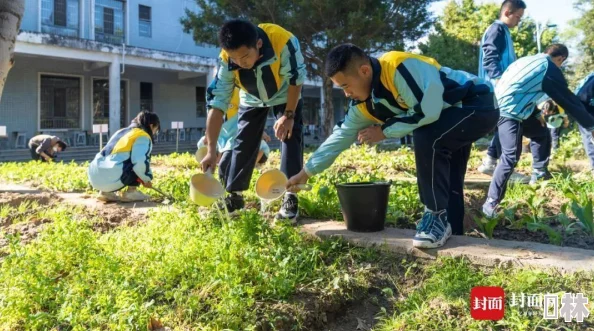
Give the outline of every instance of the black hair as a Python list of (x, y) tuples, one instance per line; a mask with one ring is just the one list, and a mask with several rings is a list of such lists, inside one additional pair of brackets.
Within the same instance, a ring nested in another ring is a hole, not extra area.
[(501, 6), (500, 12), (500, 16), (503, 15), (504, 11), (509, 8), (512, 13), (520, 9), (526, 9), (527, 7), (524, 1), (520, 0), (504, 0)]
[(60, 147), (62, 151), (65, 151), (67, 147), (67, 145), (64, 141), (58, 140), (56, 144)]
[(218, 39), (221, 47), (225, 50), (236, 50), (243, 46), (250, 48), (256, 48), (259, 36), (257, 27), (252, 23), (245, 20), (238, 19), (234, 19), (224, 23), (218, 34)]
[(142, 129), (149, 134), (152, 140), (153, 138), (153, 133), (149, 125), (155, 126), (160, 129), (160, 120), (157, 114), (144, 110), (139, 113), (132, 121), (132, 124), (137, 126)]
[(339, 72), (345, 72), (352, 68), (352, 64), (362, 63), (369, 60), (367, 54), (360, 48), (353, 44), (347, 43), (334, 47), (328, 54), (325, 63), (325, 73), (327, 77), (333, 77)]
[(568, 48), (565, 45), (561, 44), (551, 44), (551, 45), (547, 47), (544, 53), (548, 54), (552, 57), (556, 57), (560, 56), (565, 58), (566, 59), (568, 58), (569, 54)]
[(559, 114), (558, 106), (555, 103), (552, 99), (547, 99), (544, 103), (542, 107), (542, 111), (545, 116), (556, 115), (554, 114)]

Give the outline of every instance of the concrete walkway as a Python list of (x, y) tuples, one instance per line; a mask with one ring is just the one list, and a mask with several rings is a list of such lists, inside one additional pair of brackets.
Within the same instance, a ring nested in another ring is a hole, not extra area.
[(25, 185), (6, 183), (0, 182), (0, 192), (26, 194), (33, 195), (45, 193), (49, 193), (58, 197), (64, 202), (68, 204), (83, 206), (89, 208), (95, 209), (118, 208), (126, 209), (135, 214), (144, 215), (152, 208), (164, 205), (153, 202), (116, 203), (105, 203), (97, 200), (94, 195), (82, 193), (68, 193), (49, 191), (45, 191), (29, 187)]
[(516, 267), (546, 270), (554, 269), (563, 273), (571, 273), (579, 271), (594, 271), (594, 250), (589, 250), (566, 247), (562, 247), (538, 243), (475, 238), (464, 236), (452, 236), (443, 248), (420, 250), (412, 246), (412, 241), (415, 231), (403, 229), (387, 228), (383, 231), (372, 233), (359, 233), (348, 231), (344, 223), (331, 221), (323, 222), (312, 220), (304, 220), (302, 228), (304, 232), (321, 238), (340, 237), (355, 245), (364, 247), (375, 246), (398, 253), (429, 259), (446, 256), (451, 257), (466, 257), (474, 264), (486, 266)]

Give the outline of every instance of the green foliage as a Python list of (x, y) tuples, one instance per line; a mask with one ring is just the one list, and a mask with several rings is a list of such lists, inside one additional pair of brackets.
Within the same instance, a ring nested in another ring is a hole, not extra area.
[(592, 198), (589, 197), (586, 192), (582, 191), (575, 191), (569, 190), (565, 192), (566, 196), (570, 199), (570, 205), (572, 213), (578, 218), (580, 224), (589, 235), (594, 236), (594, 218), (593, 203)]
[[(423, 54), (434, 58), (442, 65), (476, 74), (477, 74), (480, 43), (482, 36), (486, 30), (499, 16), (499, 4), (489, 2), (482, 4), (478, 4), (473, 0), (462, 0), (461, 2), (452, 0), (445, 7), (443, 15), (439, 16), (438, 20), (435, 26), (435, 32), (430, 34), (427, 43), (420, 44), (419, 48)], [(514, 48), (518, 57), (537, 54), (537, 46), (535, 38), (535, 21), (529, 17), (524, 17), (519, 27), (511, 30), (512, 38), (514, 42)], [(544, 32), (542, 38), (542, 51), (558, 37), (555, 28)]]
[(572, 22), (572, 26), (577, 29), (581, 31), (583, 35), (583, 39), (580, 43), (580, 47), (590, 59), (594, 57), (594, 26), (591, 24), (594, 20), (594, 0), (576, 0), (574, 3), (574, 7), (582, 13), (581, 17), (577, 19)]
[[(263, 312), (260, 303), (269, 301), (282, 302), (291, 297), (298, 289), (317, 292), (320, 297), (339, 293), (347, 298), (353, 289), (361, 285), (365, 271), (357, 268), (347, 271), (347, 263), (353, 259), (347, 246), (337, 241), (310, 241), (292, 227), (272, 227), (255, 213), (247, 213), (229, 223), (210, 218), (202, 220), (193, 208), (172, 211), (158, 210), (151, 213), (149, 221), (141, 226), (125, 228), (102, 235), (92, 230), (92, 224), (98, 220), (88, 216), (81, 216), (81, 210), (59, 208), (43, 215), (52, 221), (37, 240), (23, 247), (15, 237), (10, 247), (10, 252), (0, 264), (0, 325), (8, 329), (27, 329), (48, 330), (53, 328), (78, 330), (101, 329), (125, 330), (142, 329), (152, 316), (171, 328), (190, 329), (241, 329), (253, 327)], [(274, 311), (268, 311), (269, 316), (274, 316)]]
[(0, 181), (23, 183), (28, 183), (36, 187), (65, 192), (73, 192), (90, 191), (91, 187), (87, 177), (87, 173), (88, 163), (78, 164), (73, 162), (69, 163), (51, 163), (35, 161), (24, 163), (16, 163), (12, 162), (4, 163), (0, 163)]
[(493, 233), (495, 228), (499, 223), (499, 219), (495, 217), (491, 218), (480, 217), (474, 217), (475, 225), (476, 223), (480, 230), (487, 238), (492, 239), (493, 237)]
[(594, 25), (591, 23), (594, 22), (594, 0), (576, 0), (574, 3), (574, 8), (580, 12), (581, 16), (571, 22), (572, 30), (567, 34), (567, 39), (577, 41), (578, 49), (583, 53), (581, 57), (579, 57), (575, 64), (570, 67), (568, 78), (571, 87), (574, 88), (578, 82), (591, 73), (594, 72)]
[[(474, 320), (469, 313), (471, 304), (469, 297), (472, 288), (478, 286), (496, 286), (504, 288), (506, 299), (513, 293), (517, 295), (526, 294), (572, 292), (586, 292), (590, 298), (594, 295), (594, 285), (589, 274), (559, 275), (525, 269), (483, 269), (471, 265), (470, 261), (463, 259), (441, 258), (435, 263), (416, 271), (412, 278), (424, 280), (413, 286), (402, 287), (400, 295), (402, 299), (396, 302), (393, 316), (381, 320), (380, 324), (374, 330), (382, 331), (405, 330), (505, 330), (563, 329), (568, 327), (562, 320), (542, 320), (542, 311), (528, 315), (525, 307), (505, 305), (505, 318), (497, 322)], [(581, 326), (574, 326), (571, 330), (578, 330)]]

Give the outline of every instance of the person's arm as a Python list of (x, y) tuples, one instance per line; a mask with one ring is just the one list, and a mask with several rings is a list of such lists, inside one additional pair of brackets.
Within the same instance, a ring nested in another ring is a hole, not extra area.
[(286, 107), (286, 110), (295, 112), (300, 97), (302, 86), (305, 80), (306, 74), (306, 69), (303, 56), (301, 52), (299, 42), (295, 36), (292, 36), (283, 49), (281, 53), (281, 62), (280, 75), (286, 79), (289, 83)]
[[(343, 122), (340, 123), (335, 126), (332, 133), (310, 157), (303, 169), (307, 175), (310, 177), (320, 173), (331, 166), (339, 155), (356, 141), (359, 131), (377, 123), (366, 117), (360, 111), (357, 106), (352, 106), (348, 111)], [(364, 107), (364, 103), (358, 106)]]
[(443, 97), (444, 87), (441, 81), (439, 70), (434, 66), (420, 60), (414, 59), (407, 59), (398, 66), (396, 72), (394, 79), (394, 83), (401, 96), (409, 107), (409, 115), (401, 116), (396, 116), (386, 121), (382, 126), (384, 135), (389, 138), (400, 138), (409, 134), (417, 128), (434, 122), (438, 120), (443, 107)]
[(567, 114), (571, 115), (582, 127), (589, 131), (594, 131), (594, 116), (588, 112), (584, 105), (575, 94), (572, 93), (569, 89), (566, 81), (560, 69), (556, 65), (549, 63), (547, 70), (543, 79), (542, 86), (543, 91), (553, 99), (553, 101), (565, 110)]
[(268, 144), (263, 140), (261, 140), (260, 149), (264, 154), (264, 155), (268, 156), (270, 153), (270, 148)]
[(229, 64), (221, 58), (216, 77), (211, 83), (207, 90), (207, 94), (206, 96), (208, 112), (206, 127), (206, 141), (209, 152), (216, 153), (216, 146), (221, 127), (224, 121), (224, 116), (230, 104), (235, 86), (233, 72), (229, 71)]
[(135, 174), (139, 177), (142, 182), (147, 183), (152, 182), (153, 176), (150, 166), (151, 142), (150, 138), (144, 136), (140, 136), (134, 143), (132, 147), (131, 154), (131, 160)]
[(502, 76), (504, 71), (501, 64), (502, 53), (506, 45), (506, 33), (503, 27), (499, 24), (492, 24), (485, 34), (485, 39), (482, 46), (483, 56), (483, 66), (489, 78), (493, 80), (497, 80)]

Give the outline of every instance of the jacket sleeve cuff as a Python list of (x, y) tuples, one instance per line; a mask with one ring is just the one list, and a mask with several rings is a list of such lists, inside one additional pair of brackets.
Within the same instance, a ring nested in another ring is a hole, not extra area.
[(316, 173), (307, 166), (307, 163), (303, 168), (304, 171), (310, 178), (316, 175)]

